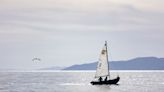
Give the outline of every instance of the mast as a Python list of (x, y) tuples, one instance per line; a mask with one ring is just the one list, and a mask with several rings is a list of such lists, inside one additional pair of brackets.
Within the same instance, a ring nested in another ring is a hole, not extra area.
[(109, 70), (109, 65), (108, 56), (108, 52), (107, 41), (105, 41), (106, 51), (106, 55), (108, 67), (108, 77), (110, 75)]

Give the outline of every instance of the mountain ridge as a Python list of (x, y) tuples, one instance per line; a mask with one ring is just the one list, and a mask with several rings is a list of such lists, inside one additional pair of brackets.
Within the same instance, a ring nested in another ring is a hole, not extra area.
[[(138, 57), (136, 58), (135, 58), (127, 60), (111, 61), (109, 67), (112, 70), (164, 70), (164, 58), (150, 57)], [(79, 64), (73, 65), (65, 68), (61, 70), (96, 70), (97, 64), (97, 62), (91, 62), (93, 63)]]

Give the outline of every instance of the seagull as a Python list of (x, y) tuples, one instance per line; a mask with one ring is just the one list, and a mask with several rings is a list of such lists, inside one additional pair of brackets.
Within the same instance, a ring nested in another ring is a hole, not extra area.
[(33, 58), (32, 61), (41, 61), (41, 59), (39, 58)]

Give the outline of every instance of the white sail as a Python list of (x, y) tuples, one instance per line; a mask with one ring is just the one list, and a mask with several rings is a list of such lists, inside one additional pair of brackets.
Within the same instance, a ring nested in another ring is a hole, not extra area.
[(106, 42), (101, 52), (100, 56), (97, 67), (95, 78), (103, 77), (104, 76), (108, 76), (109, 75), (109, 71), (108, 60), (108, 55), (107, 48), (107, 44)]

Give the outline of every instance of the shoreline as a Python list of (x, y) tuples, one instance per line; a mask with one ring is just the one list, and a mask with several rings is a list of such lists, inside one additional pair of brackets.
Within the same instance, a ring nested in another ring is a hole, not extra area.
[[(0, 72), (96, 72), (96, 70), (3, 70), (1, 71)], [(110, 72), (164, 72), (164, 70), (110, 70)]]

